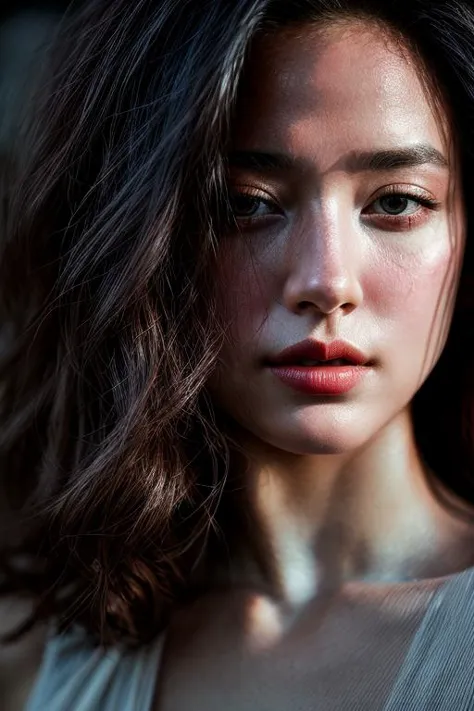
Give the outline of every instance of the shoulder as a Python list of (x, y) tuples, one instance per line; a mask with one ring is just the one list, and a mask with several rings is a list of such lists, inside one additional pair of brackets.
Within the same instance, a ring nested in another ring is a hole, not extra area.
[(50, 711), (95, 711), (130, 711), (137, 709), (148, 711), (151, 707), (160, 662), (162, 645), (162, 636), (158, 637), (154, 642), (136, 649), (130, 649), (121, 644), (106, 649), (95, 644), (87, 632), (77, 625), (65, 633), (52, 633), (48, 640), (37, 682), (29, 701), (28, 711), (42, 711), (46, 708)]

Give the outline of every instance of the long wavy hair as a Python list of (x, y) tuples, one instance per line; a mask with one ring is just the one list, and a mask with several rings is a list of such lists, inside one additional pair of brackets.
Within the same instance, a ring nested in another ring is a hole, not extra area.
[[(49, 51), (46, 71), (15, 156), (15, 174), (7, 184), (0, 250), (0, 483), (6, 506), (2, 536), (3, 591), (30, 594), (36, 602), (34, 612), (19, 634), (40, 620), (54, 617), (60, 626), (78, 621), (104, 643), (144, 644), (166, 624), (170, 610), (200, 588), (217, 555), (237, 535), (252, 544), (252, 529), (238, 513), (245, 506), (236, 479), (244, 464), (226, 421), (206, 393), (206, 382), (216, 364), (227, 326), (219, 320), (212, 273), (229, 216), (226, 188), (226, 163), (239, 84), (252, 43), (263, 32), (275, 32), (287, 25), (354, 15), (379, 19), (413, 44), (452, 108), (453, 125), (461, 150), (469, 225), (471, 221), (474, 134), (474, 13), (468, 1), (308, 0), (155, 0), (86, 0), (68, 12)], [(434, 372), (416, 396), (413, 407), (416, 434), (422, 455), (446, 484), (464, 498), (474, 502), (474, 435), (470, 422), (474, 397), (471, 335), (465, 312), (457, 309), (446, 348)], [(462, 284), (469, 284), (472, 260), (468, 237)]]

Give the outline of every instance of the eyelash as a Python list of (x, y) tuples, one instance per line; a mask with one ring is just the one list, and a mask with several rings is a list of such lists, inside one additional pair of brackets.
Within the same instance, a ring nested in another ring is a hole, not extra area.
[[(390, 223), (394, 228), (405, 229), (410, 229), (417, 225), (423, 218), (426, 214), (426, 210), (436, 211), (441, 207), (441, 203), (438, 201), (425, 195), (417, 194), (393, 186), (384, 193), (376, 198), (370, 205), (379, 202), (385, 198), (396, 197), (408, 200), (417, 203), (421, 208), (410, 214), (391, 215), (388, 213), (370, 213), (377, 220), (382, 220), (387, 228)], [(281, 212), (276, 201), (264, 196), (259, 192), (254, 189), (236, 190), (233, 194), (234, 197), (245, 197), (266, 205), (273, 210), (277, 208), (280, 212), (274, 212), (261, 216), (237, 216), (233, 213), (235, 223), (244, 227), (250, 227), (260, 221), (264, 221), (269, 217), (281, 216)]]

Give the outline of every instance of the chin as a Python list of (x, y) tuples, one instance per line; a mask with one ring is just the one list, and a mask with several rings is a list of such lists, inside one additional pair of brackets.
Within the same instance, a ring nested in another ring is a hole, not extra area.
[(372, 433), (365, 427), (363, 431), (354, 423), (344, 423), (319, 425), (315, 423), (296, 421), (298, 422), (273, 423), (273, 427), (260, 427), (257, 431), (253, 428), (253, 434), (261, 440), (280, 450), (290, 453), (301, 455), (333, 454), (338, 455), (354, 452), (367, 443), (371, 438)]

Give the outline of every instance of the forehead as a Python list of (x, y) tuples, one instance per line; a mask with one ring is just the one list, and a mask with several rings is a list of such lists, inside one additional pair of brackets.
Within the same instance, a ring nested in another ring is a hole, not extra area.
[(277, 32), (260, 39), (254, 46), (240, 97), (234, 132), (235, 141), (241, 146), (250, 145), (283, 146), (296, 152), (317, 152), (321, 160), (326, 150), (350, 150), (356, 141), (358, 148), (370, 150), (376, 146), (384, 148), (428, 141), (437, 148), (446, 151), (446, 138), (449, 134), (447, 113), (434, 110), (434, 102), (421, 78), (421, 68), (407, 47), (401, 46), (389, 33), (378, 26), (358, 21), (318, 29), (311, 24)]

